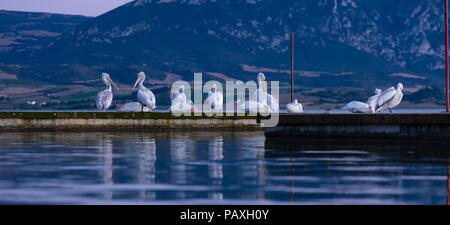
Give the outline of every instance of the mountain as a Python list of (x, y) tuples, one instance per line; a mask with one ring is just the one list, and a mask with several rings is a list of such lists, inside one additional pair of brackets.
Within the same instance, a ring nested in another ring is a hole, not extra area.
[(18, 56), (29, 55), (48, 46), (49, 43), (55, 40), (60, 34), (73, 29), (77, 25), (89, 19), (88, 17), (80, 16), (45, 13), (18, 12), (12, 11), (0, 10), (0, 56), (10, 55), (13, 54)]
[[(415, 85), (440, 82), (443, 68), (443, 21), (442, 0), (399, 0), (394, 2), (387, 0), (285, 0), (281, 2), (273, 0), (225, 0), (221, 1), (201, 0), (137, 0), (85, 22), (56, 38), (49, 47), (30, 55), (30, 61), (35, 64), (33, 75), (40, 79), (65, 82), (97, 78), (100, 71), (110, 71), (122, 82), (131, 82), (139, 70), (148, 71), (155, 80), (164, 80), (168, 73), (177, 74), (190, 80), (194, 71), (212, 72), (209, 78), (217, 78), (219, 74), (238, 79), (254, 79), (256, 71), (268, 71), (270, 79), (287, 81), (290, 61), (289, 51), (290, 47), (289, 32), (295, 32), (296, 67), (297, 71), (296, 81), (307, 86), (364, 86), (383, 85), (399, 80)], [(50, 71), (55, 71), (50, 74), (41, 71)]]
[(1, 59), (0, 69), (17, 76), (55, 84), (77, 84), (87, 81), (96, 81), (90, 85), (101, 85), (98, 79), (101, 72), (108, 72), (117, 82), (130, 85), (136, 78), (137, 71), (146, 71), (148, 79), (147, 85), (155, 87), (167, 86), (177, 79), (192, 80), (194, 72), (204, 72), (204, 80), (214, 79), (221, 81), (233, 79), (254, 80), (258, 71), (265, 72), (268, 80), (281, 80), (281, 86), (287, 86), (290, 78), (290, 32), (295, 33), (295, 83), (298, 88), (332, 88), (344, 90), (343, 86), (362, 89), (366, 95), (376, 87), (384, 88), (402, 82), (412, 92), (428, 86), (442, 86), (444, 71), (444, 19), (443, 0), (376, 0), (178, 0), (136, 0), (95, 18), (80, 18), (79, 25), (66, 27), (67, 29), (37, 50), (7, 55)]

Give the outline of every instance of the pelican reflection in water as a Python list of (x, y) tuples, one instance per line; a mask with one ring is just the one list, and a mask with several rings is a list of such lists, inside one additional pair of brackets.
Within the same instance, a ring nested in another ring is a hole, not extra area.
[[(139, 153), (138, 180), (139, 184), (144, 185), (152, 185), (156, 183), (156, 168), (155, 164), (157, 159), (156, 152), (156, 139), (151, 136), (152, 135), (144, 134), (143, 135), (140, 145), (141, 145)], [(149, 199), (153, 200), (156, 199), (156, 191), (147, 191), (144, 187), (140, 192), (140, 199)]]

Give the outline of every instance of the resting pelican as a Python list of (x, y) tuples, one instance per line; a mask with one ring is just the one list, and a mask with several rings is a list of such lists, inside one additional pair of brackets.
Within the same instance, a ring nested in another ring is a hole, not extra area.
[(375, 95), (369, 98), (367, 102), (367, 104), (370, 104), (368, 105), (373, 106), (373, 108), (376, 108), (376, 106), (378, 98), (382, 92), (382, 90), (377, 88), (376, 90), (375, 88)]
[(290, 113), (301, 113), (303, 112), (303, 108), (301, 103), (298, 103), (297, 99), (295, 99), (294, 102), (292, 102), (288, 104), (287, 105), (287, 111)]
[(111, 80), (109, 74), (105, 73), (102, 73), (102, 80), (105, 84), (107, 87), (106, 89), (98, 93), (96, 103), (98, 110), (102, 111), (106, 111), (110, 106), (112, 102), (113, 97), (112, 88), (111, 84), (112, 85), (117, 89), (118, 89), (114, 82)]
[(403, 91), (403, 86), (400, 82), (399, 84), (398, 82), (397, 89), (395, 89), (392, 87), (388, 89), (379, 95), (376, 106), (376, 112), (379, 112), (385, 109), (389, 109), (389, 110), (392, 114), (392, 108), (393, 108), (399, 105), (402, 100), (403, 96), (402, 89)]
[[(142, 105), (138, 102), (129, 102), (131, 103), (127, 103), (117, 110), (120, 112), (141, 112), (142, 110)], [(143, 112), (150, 112), (150, 109), (146, 107), (144, 107)]]
[(358, 101), (352, 101), (342, 108), (345, 110), (347, 110), (354, 113), (374, 113), (375, 111), (374, 107), (366, 103), (365, 103)]
[(279, 103), (278, 99), (271, 95), (267, 93), (267, 87), (264, 81), (265, 81), (265, 76), (263, 73), (259, 73), (257, 77), (258, 87), (259, 85), (258, 89), (253, 96), (253, 101), (261, 102), (261, 101), (266, 104), (269, 108), (271, 113), (272, 112), (279, 112)]
[(141, 112), (145, 111), (144, 110), (144, 106), (150, 109), (150, 111), (156, 108), (156, 99), (153, 93), (143, 85), (143, 83), (145, 79), (145, 74), (144, 72), (140, 72), (136, 81), (133, 88), (134, 90), (139, 82), (139, 89), (137, 95), (138, 100), (141, 105), (142, 105)]
[(217, 87), (216, 84), (213, 84), (213, 86), (208, 94), (208, 98), (205, 100), (205, 104), (203, 105), (209, 105), (209, 109), (206, 110), (210, 110), (214, 112), (218, 112), (222, 111), (223, 107), (223, 95), (221, 92), (217, 91)]

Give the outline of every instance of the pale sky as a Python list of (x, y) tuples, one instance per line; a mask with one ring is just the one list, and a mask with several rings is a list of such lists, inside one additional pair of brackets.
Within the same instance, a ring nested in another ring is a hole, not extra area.
[(71, 14), (91, 16), (97, 16), (133, 0), (0, 0), (0, 9), (9, 10), (21, 11), (42, 12), (60, 13), (67, 14)]

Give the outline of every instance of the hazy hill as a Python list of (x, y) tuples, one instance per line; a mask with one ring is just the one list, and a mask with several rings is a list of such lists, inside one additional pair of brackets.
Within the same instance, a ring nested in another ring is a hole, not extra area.
[[(376, 0), (169, 0), (136, 0), (95, 18), (89, 18), (47, 14), (37, 15), (24, 13), (10, 18), (7, 26), (0, 25), (3, 34), (17, 37), (24, 24), (34, 24), (35, 18), (53, 18), (48, 22), (40, 22), (39, 29), (46, 28), (44, 38), (24, 39), (18, 44), (7, 44), (1, 60), (0, 69), (24, 79), (54, 84), (78, 84), (99, 86), (99, 74), (104, 71), (109, 72), (115, 80), (128, 85), (135, 80), (137, 71), (147, 71), (148, 84), (154, 88), (168, 85), (176, 79), (192, 80), (193, 72), (204, 72), (204, 80), (213, 79), (221, 81), (230, 79), (253, 80), (259, 71), (265, 72), (269, 80), (280, 80), (282, 86), (288, 85), (290, 64), (290, 31), (295, 33), (295, 49), (296, 87), (309, 89), (328, 87), (333, 88), (333, 95), (350, 90), (342, 87), (361, 88), (366, 95), (373, 92), (374, 87), (389, 87), (401, 80), (411, 93), (427, 86), (442, 86), (444, 74), (443, 0)], [(4, 11), (0, 16), (10, 13)], [(314, 96), (314, 92), (307, 94)]]
[[(443, 14), (441, 0), (422, 1), (418, 0), (379, 1), (359, 0), (286, 0), (282, 1), (268, 0), (236, 0), (232, 1), (184, 0), (137, 0), (84, 23), (56, 38), (49, 47), (32, 55), (36, 70), (33, 74), (42, 79), (62, 82), (96, 78), (99, 71), (109, 71), (124, 82), (130, 82), (138, 70), (148, 71), (155, 79), (164, 80), (167, 72), (178, 74), (187, 79), (192, 78), (192, 71), (213, 72), (240, 79), (253, 79), (256, 70), (268, 71), (269, 78), (283, 80), (289, 76), (283, 71), (289, 68), (289, 32), (295, 32), (296, 42), (296, 65), (298, 82), (308, 86), (371, 86), (401, 80), (412, 84), (437, 83), (441, 77), (443, 65)], [(392, 76), (395, 72), (404, 72), (408, 74)], [(51, 70), (55, 72), (51, 74), (42, 72)]]

